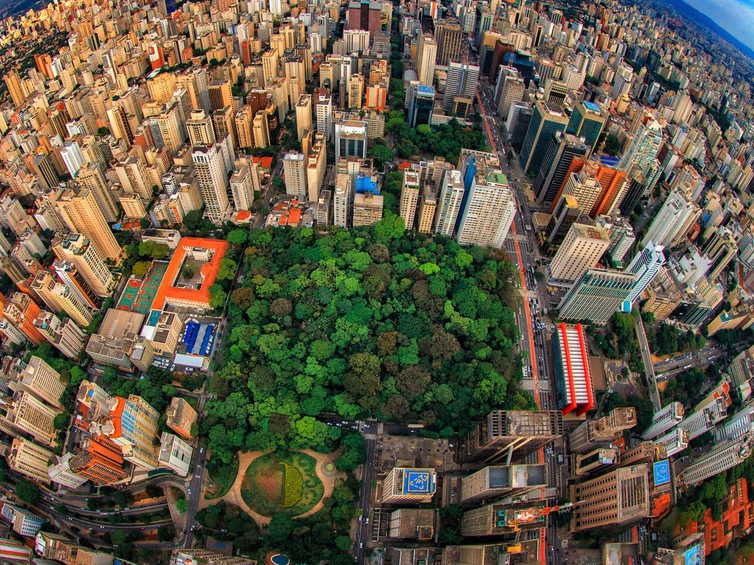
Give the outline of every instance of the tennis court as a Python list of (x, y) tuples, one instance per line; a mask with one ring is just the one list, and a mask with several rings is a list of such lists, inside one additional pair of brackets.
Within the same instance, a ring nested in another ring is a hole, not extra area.
[(149, 271), (143, 280), (133, 279), (129, 280), (118, 304), (118, 308), (122, 310), (127, 310), (144, 314), (149, 314), (152, 305), (168, 266), (168, 262), (162, 262), (154, 261)]

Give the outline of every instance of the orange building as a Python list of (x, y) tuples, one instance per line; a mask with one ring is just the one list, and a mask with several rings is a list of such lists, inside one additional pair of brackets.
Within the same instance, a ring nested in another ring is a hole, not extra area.
[(723, 515), (721, 520), (713, 520), (711, 509), (705, 510), (704, 517), (705, 555), (729, 545), (734, 539), (742, 537), (749, 533), (754, 517), (754, 508), (749, 500), (747, 480), (741, 477), (736, 483), (730, 486), (728, 496), (721, 502), (723, 507)]
[(593, 174), (601, 186), (602, 190), (598, 197), (596, 202), (589, 215), (592, 218), (605, 214), (609, 211), (620, 191), (625, 180), (625, 172), (617, 170), (611, 167), (599, 166)]
[(572, 174), (580, 172), (584, 168), (586, 161), (582, 158), (578, 157), (574, 157), (565, 175), (551, 206), (549, 213), (553, 213), (558, 203), (568, 181)]
[(37, 345), (47, 340), (45, 336), (34, 326), (34, 321), (39, 314), (41, 310), (37, 304), (27, 295), (20, 292), (15, 292), (3, 306), (3, 317), (6, 319), (30, 341)]
[(113, 484), (125, 476), (123, 465), (124, 461), (120, 447), (105, 436), (100, 435), (92, 438), (84, 438), (81, 443), (82, 451), (78, 453), (71, 459), (70, 466), (74, 473), (90, 480), (97, 485)]

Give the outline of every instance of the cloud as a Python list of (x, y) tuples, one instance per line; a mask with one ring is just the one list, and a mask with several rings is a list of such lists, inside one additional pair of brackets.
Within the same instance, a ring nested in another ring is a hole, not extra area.
[(683, 0), (688, 4), (709, 17), (743, 43), (754, 50), (754, 0)]

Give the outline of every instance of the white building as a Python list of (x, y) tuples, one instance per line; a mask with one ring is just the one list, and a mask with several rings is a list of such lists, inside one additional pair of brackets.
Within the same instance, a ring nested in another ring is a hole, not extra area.
[(183, 477), (188, 476), (191, 461), (193, 452), (193, 447), (187, 442), (176, 435), (165, 432), (163, 432), (160, 439), (159, 465), (173, 470), (179, 475)]

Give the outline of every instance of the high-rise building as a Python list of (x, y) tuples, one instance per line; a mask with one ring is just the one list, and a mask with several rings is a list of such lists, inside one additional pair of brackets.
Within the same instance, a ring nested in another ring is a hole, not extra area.
[(526, 88), (523, 80), (515, 69), (503, 67), (498, 77), (499, 87), (497, 90), (499, 94), (497, 109), (500, 116), (507, 116), (513, 103), (524, 99)]
[(308, 152), (306, 163), (306, 185), (308, 193), (307, 200), (311, 202), (317, 202), (321, 191), (325, 176), (327, 163), (326, 150), (327, 152), (327, 145), (324, 134), (316, 134), (314, 142)]
[(253, 125), (253, 111), (251, 106), (246, 105), (236, 115), (235, 120), (235, 124), (239, 147), (244, 148), (251, 148), (254, 146)]
[(394, 467), (383, 480), (382, 502), (386, 504), (397, 503), (430, 503), (434, 495), (436, 487), (436, 474), (434, 469), (426, 468), (416, 468)]
[(667, 457), (672, 457), (684, 450), (688, 447), (688, 431), (682, 428), (676, 428), (670, 432), (655, 439), (653, 444), (664, 449)]
[(436, 61), (437, 51), (437, 45), (433, 37), (425, 35), (422, 31), (419, 34), (417, 52), (417, 73), (420, 84), (432, 86)]
[(352, 186), (352, 181), (350, 175), (346, 173), (339, 172), (336, 177), (335, 192), (333, 196), (333, 224), (342, 227), (350, 227), (351, 223), (351, 212), (353, 195)]
[(160, 466), (166, 468), (173, 470), (176, 474), (182, 477), (188, 476), (191, 461), (193, 453), (193, 448), (190, 443), (173, 434), (162, 432), (160, 439), (160, 448), (158, 458)]
[(418, 212), (418, 233), (429, 234), (432, 232), (432, 228), (437, 205), (437, 193), (429, 187), (425, 187), (421, 194)]
[(69, 460), (69, 466), (72, 472), (79, 476), (91, 481), (97, 486), (113, 484), (125, 477), (124, 460), (121, 448), (107, 437), (103, 435), (99, 435), (92, 437), (84, 437), (80, 443), (80, 450)]
[(577, 221), (585, 222), (587, 218), (583, 218), (576, 198), (570, 195), (561, 195), (559, 201), (556, 203), (547, 226), (547, 244), (557, 246), (563, 242), (571, 227)]
[(678, 483), (685, 489), (699, 484), (709, 478), (722, 473), (746, 460), (751, 454), (754, 441), (752, 434), (748, 433), (735, 440), (727, 440), (714, 444), (710, 450), (698, 457), (685, 469), (681, 472), (677, 478)]
[(74, 456), (73, 452), (68, 452), (61, 457), (55, 456), (48, 468), (48, 475), (51, 481), (65, 487), (73, 489), (77, 488), (83, 485), (88, 479), (75, 473), (70, 466), (70, 461)]
[(537, 464), (522, 464), (520, 465), (496, 466), (488, 466), (462, 479), (461, 494), (461, 502), (466, 504), (500, 496), (519, 496), (539, 488), (546, 487), (548, 483), (546, 475), (546, 466)]
[(574, 508), (571, 528), (572, 532), (581, 532), (600, 527), (627, 525), (649, 517), (651, 512), (649, 485), (649, 465), (641, 464), (630, 467), (620, 468), (590, 480), (572, 485), (570, 499), (580, 502)]
[(215, 79), (210, 82), (208, 86), (208, 90), (210, 105), (210, 110), (213, 112), (233, 105), (233, 101), (231, 83), (227, 80), (221, 80)]
[(206, 207), (206, 215), (213, 223), (218, 224), (226, 219), (230, 206), (227, 193), (228, 185), (228, 180), (223, 152), (219, 144), (214, 144), (210, 146), (197, 146), (193, 147), (192, 159), (201, 191)]
[(372, 225), (379, 221), (382, 217), (384, 201), (382, 195), (377, 192), (368, 191), (362, 192), (358, 192), (358, 186), (356, 192), (353, 197), (353, 206), (352, 221), (353, 227)]
[(12, 524), (12, 530), (24, 537), (35, 537), (37, 533), (41, 528), (43, 524), (48, 520), (36, 515), (25, 509), (17, 507), (5, 502), (0, 510), (0, 514)]
[(443, 108), (446, 113), (452, 113), (466, 116), (473, 106), (473, 102), (479, 77), (479, 66), (466, 63), (452, 61), (448, 66), (446, 84), (446, 88), (443, 100)]
[(10, 469), (40, 483), (47, 484), (50, 480), (47, 471), (47, 467), (52, 460), (54, 455), (52, 452), (28, 440), (21, 438), (15, 438), (7, 455), (6, 460)]
[(301, 141), (306, 131), (312, 131), (312, 96), (309, 94), (302, 94), (299, 98), (296, 104), (296, 114), (297, 136), (298, 140)]
[(465, 203), (462, 207), (461, 217), (458, 222), (457, 237), (459, 243), (463, 245), (472, 244), (497, 248), (501, 248), (508, 234), (516, 212), (515, 198), (509, 188), (506, 176), (498, 169), (479, 168), (465, 189), (464, 199)]
[(79, 233), (71, 233), (61, 237), (57, 235), (51, 246), (56, 256), (61, 260), (73, 266), (75, 273), (63, 265), (56, 265), (56, 270), (70, 292), (82, 286), (68, 284), (68, 277), (61, 276), (61, 272), (69, 274), (74, 278), (80, 277), (84, 283), (86, 289), (90, 289), (95, 296), (106, 297), (112, 293), (115, 285), (115, 280), (95, 246), (83, 235)]
[(158, 451), (155, 445), (158, 435), (158, 423), (160, 415), (155, 409), (140, 397), (135, 395), (130, 395), (127, 399), (120, 397), (112, 397), (107, 404), (110, 411), (110, 418), (102, 428), (102, 432), (121, 448), (124, 459), (138, 466), (151, 470), (158, 467)]
[(435, 91), (434, 87), (420, 84), (413, 84), (409, 87), (408, 122), (411, 127), (415, 127), (424, 124), (431, 124), (435, 100)]
[(54, 425), (54, 419), (62, 410), (55, 409), (24, 390), (20, 390), (14, 394), (12, 400), (0, 406), (0, 429), (14, 437), (30, 436), (37, 443), (50, 447), (54, 447), (56, 443), (57, 431)]
[(65, 384), (61, 381), (60, 374), (42, 359), (36, 356), (32, 356), (27, 365), (20, 371), (16, 373), (15, 378), (9, 381), (8, 385), (11, 389), (28, 392), (40, 400), (56, 408), (62, 408), (60, 398), (65, 389)]
[(214, 144), (216, 140), (211, 117), (205, 113), (202, 109), (192, 111), (190, 116), (186, 123), (187, 132), (192, 145), (209, 145)]
[(666, 199), (662, 206), (655, 216), (648, 230), (641, 243), (644, 247), (650, 241), (665, 247), (671, 247), (680, 242), (702, 212), (695, 202), (689, 200), (681, 190), (673, 190)]
[(346, 29), (351, 30), (364, 30), (368, 31), (372, 39), (376, 33), (382, 30), (382, 22), (383, 2), (371, 0), (351, 0), (348, 4), (346, 16)]
[(701, 251), (710, 261), (710, 266), (706, 276), (711, 280), (716, 280), (722, 272), (738, 254), (738, 247), (735, 236), (731, 230), (726, 227), (717, 230), (709, 237)]
[(561, 108), (555, 104), (539, 102), (534, 106), (532, 116), (521, 148), (520, 157), (521, 166), (524, 172), (538, 174), (547, 151), (549, 142), (556, 131), (564, 131), (568, 123), (568, 119)]
[(56, 316), (50, 312), (42, 311), (37, 317), (34, 322), (35, 326), (58, 351), (70, 359), (77, 359), (84, 347), (87, 336), (76, 324), (71, 318), (65, 318), (61, 320)]
[(14, 69), (4, 74), (3, 78), (14, 105), (16, 108), (20, 108), (24, 103), (26, 99), (26, 94), (23, 88), (21, 79), (18, 70)]
[(550, 275), (553, 280), (570, 282), (577, 279), (587, 270), (595, 266), (609, 246), (610, 242), (608, 230), (596, 226), (579, 223), (573, 223), (553, 259), (550, 266)]
[(332, 97), (328, 89), (324, 88), (315, 90), (314, 99), (316, 118), (316, 129), (317, 133), (325, 134), (327, 140), (329, 141), (332, 135)]
[(646, 247), (637, 253), (624, 271), (636, 275), (636, 280), (634, 287), (626, 300), (632, 304), (635, 300), (639, 298), (652, 281), (659, 271), (660, 267), (665, 263), (665, 258), (662, 245), (656, 245), (650, 240)]
[(283, 161), (283, 167), (285, 178), (286, 194), (295, 196), (302, 201), (306, 201), (308, 197), (306, 167), (306, 158), (304, 154), (292, 150), (285, 154)]
[(452, 23), (443, 23), (435, 24), (435, 40), (437, 44), (437, 53), (436, 64), (443, 66), (448, 66), (450, 62), (458, 60), (461, 53), (463, 37), (463, 31), (459, 25)]
[(584, 138), (586, 143), (590, 148), (590, 153), (593, 151), (605, 124), (605, 118), (600, 107), (592, 102), (584, 101), (575, 106), (571, 115), (565, 132), (575, 136)]
[(597, 471), (604, 470), (605, 468), (618, 463), (620, 457), (618, 449), (613, 448), (598, 448), (585, 454), (580, 454), (573, 457), (574, 464), (572, 473), (578, 477), (583, 477), (595, 474)]
[(182, 398), (178, 397), (173, 397), (166, 411), (166, 425), (172, 430), (185, 439), (190, 441), (196, 434), (195, 430), (192, 434), (192, 429), (196, 424), (198, 420), (198, 414), (196, 410)]
[(27, 294), (20, 292), (14, 292), (9, 298), (2, 307), (2, 316), (5, 322), (9, 322), (19, 331), (23, 334), (24, 338), (30, 341), (36, 345), (39, 345), (45, 341), (45, 337), (34, 325), (34, 321), (41, 311), (39, 307)]
[(461, 532), (463, 536), (497, 536), (514, 533), (520, 530), (537, 529), (544, 527), (546, 522), (546, 516), (542, 508), (537, 507), (523, 508), (511, 508), (509, 504), (503, 503), (494, 503), (465, 511), (461, 523)]
[(677, 401), (673, 401), (654, 414), (651, 425), (646, 429), (642, 435), (642, 439), (651, 440), (665, 433), (669, 430), (677, 425), (682, 421), (684, 414), (684, 409), (683, 404)]
[(637, 275), (601, 269), (589, 269), (578, 278), (559, 305), (559, 318), (566, 320), (587, 321), (597, 324), (604, 324), (624, 304), (632, 289)]
[(234, 205), (236, 211), (246, 210), (250, 210), (254, 202), (255, 192), (261, 190), (259, 178), (258, 165), (252, 161), (247, 161), (243, 159), (238, 159), (235, 164), (234, 171), (229, 181), (230, 188)]
[(415, 217), (419, 198), (420, 187), (419, 174), (416, 170), (406, 170), (404, 174), (399, 207), (399, 214), (404, 220), (406, 229), (413, 229), (415, 221)]
[(564, 188), (566, 181), (573, 171), (571, 166), (574, 160), (584, 158), (587, 148), (584, 139), (561, 132), (557, 130), (551, 139), (533, 186), (538, 201), (542, 202), (546, 207), (556, 203)]
[(438, 202), (438, 208), (435, 214), (435, 222), (434, 233), (437, 235), (444, 235), (448, 237), (452, 237), (454, 233), (464, 195), (464, 185), (463, 178), (460, 171), (456, 170), (449, 170), (444, 174)]
[(68, 188), (59, 197), (56, 204), (60, 215), (71, 231), (83, 235), (90, 241), (97, 251), (100, 257), (119, 263), (121, 259), (121, 250), (98, 205), (91, 191), (85, 189), (76, 194)]
[(571, 327), (561, 322), (552, 336), (553, 358), (558, 407), (562, 409), (564, 415), (575, 411), (577, 415), (583, 415), (594, 407), (595, 401), (587, 346), (583, 328), (580, 323)]
[(69, 289), (63, 284), (59, 283), (50, 271), (41, 271), (36, 276), (32, 283), (31, 288), (42, 300), (52, 312), (58, 313), (64, 312), (82, 327), (88, 326), (94, 318), (88, 303), (82, 303), (76, 294)]
[(583, 454), (600, 447), (609, 447), (622, 436), (623, 432), (634, 427), (637, 422), (637, 413), (635, 407), (621, 407), (613, 409), (608, 415), (598, 419), (587, 420), (580, 424), (569, 436), (570, 452)]
[(342, 120), (337, 120), (334, 125), (335, 135), (335, 159), (346, 159), (350, 157), (366, 158), (367, 154), (368, 134), (367, 122), (354, 119), (346, 119)]
[(480, 461), (491, 463), (504, 460), (511, 450), (515, 459), (519, 459), (540, 448), (563, 434), (563, 424), (561, 411), (514, 411), (496, 410), (489, 413), (462, 441), (460, 455), (464, 461)]
[(92, 193), (103, 216), (108, 223), (115, 222), (118, 218), (118, 212), (112, 192), (109, 188), (102, 171), (102, 166), (98, 163), (87, 162), (82, 165), (78, 172), (76, 180), (83, 188), (87, 189)]
[(650, 167), (654, 162), (658, 152), (662, 143), (662, 133), (663, 127), (658, 121), (652, 118), (645, 117), (643, 122), (641, 123), (628, 148), (622, 157), (619, 166), (620, 169), (628, 172), (635, 168), (639, 170), (646, 178)]

